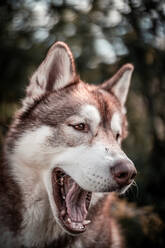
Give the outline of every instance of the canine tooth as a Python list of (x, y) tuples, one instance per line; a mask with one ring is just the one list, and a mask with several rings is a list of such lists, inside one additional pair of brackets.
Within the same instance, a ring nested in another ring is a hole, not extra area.
[(84, 220), (83, 223), (83, 225), (88, 225), (90, 222), (91, 224), (91, 220)]
[(61, 216), (64, 216), (66, 212), (64, 208), (61, 212)]
[(64, 195), (61, 197), (65, 200), (66, 197)]
[(78, 228), (83, 229), (86, 227), (82, 225)]
[(67, 219), (67, 220), (70, 225), (72, 223), (70, 218)]

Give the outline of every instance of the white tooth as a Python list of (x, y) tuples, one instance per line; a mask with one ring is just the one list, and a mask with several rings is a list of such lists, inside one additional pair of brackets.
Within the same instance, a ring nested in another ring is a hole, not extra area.
[(67, 220), (70, 225), (72, 223), (70, 218), (67, 219)]
[(78, 223), (77, 226), (79, 229), (84, 229), (84, 226), (80, 223)]
[(66, 212), (64, 208), (61, 212), (61, 216), (64, 216)]
[(72, 228), (79, 229), (84, 229), (85, 227), (80, 223), (72, 222), (71, 225), (72, 223)]
[(84, 220), (83, 223), (83, 225), (88, 225), (90, 222), (91, 224), (91, 220)]
[(61, 185), (63, 185), (63, 179), (62, 177), (60, 181)]

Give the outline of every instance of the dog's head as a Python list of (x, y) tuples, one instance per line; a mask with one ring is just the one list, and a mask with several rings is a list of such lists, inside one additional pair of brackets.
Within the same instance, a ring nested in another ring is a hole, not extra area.
[(17, 130), (15, 133), (15, 139), (13, 156), (17, 165), (26, 166), (26, 170), (30, 169), (33, 172), (38, 174), (42, 181), (47, 192), (52, 211), (56, 219), (65, 230), (72, 234), (83, 232), (88, 221), (86, 219), (92, 192), (107, 192), (116, 191), (120, 192), (125, 190), (131, 185), (136, 174), (136, 170), (132, 162), (121, 149), (121, 143), (126, 134), (125, 104), (133, 68), (131, 64), (124, 65), (111, 79), (99, 86), (90, 85), (81, 81), (76, 73), (74, 61), (72, 54), (67, 45), (61, 42), (57, 42), (50, 49), (46, 57), (32, 77), (28, 87), (26, 97), (23, 102), (23, 106), (16, 124)]

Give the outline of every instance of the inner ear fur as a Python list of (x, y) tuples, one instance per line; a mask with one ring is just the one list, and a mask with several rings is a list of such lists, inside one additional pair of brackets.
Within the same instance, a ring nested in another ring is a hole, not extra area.
[(133, 71), (134, 70), (134, 66), (131, 64), (126, 64), (120, 68), (114, 76), (101, 85), (101, 89), (103, 89), (109, 92), (114, 94), (118, 99), (122, 106), (124, 106), (126, 101), (129, 88)]
[(47, 54), (46, 57), (32, 76), (30, 80), (30, 83), (27, 89), (27, 97), (37, 98), (46, 93), (47, 92), (56, 91), (61, 89), (67, 86), (73, 82), (75, 77), (76, 77), (76, 73), (74, 59), (71, 51), (67, 45), (63, 42), (57, 42), (52, 45)]

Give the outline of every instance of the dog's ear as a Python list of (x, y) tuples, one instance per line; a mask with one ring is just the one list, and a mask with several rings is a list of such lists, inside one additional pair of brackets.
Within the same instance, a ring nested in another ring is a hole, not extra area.
[(131, 64), (125, 64), (113, 77), (104, 83), (103, 84), (101, 87), (101, 88), (114, 94), (119, 100), (123, 107), (126, 101), (129, 88), (131, 79), (132, 73), (134, 69), (133, 65)]
[(47, 92), (56, 91), (65, 87), (72, 83), (76, 74), (75, 69), (75, 65), (74, 61), (73, 56), (68, 46), (63, 42), (55, 42), (51, 47), (48, 52), (46, 57), (32, 76), (30, 82), (30, 84), (27, 89), (27, 95), (28, 97), (37, 98)]

